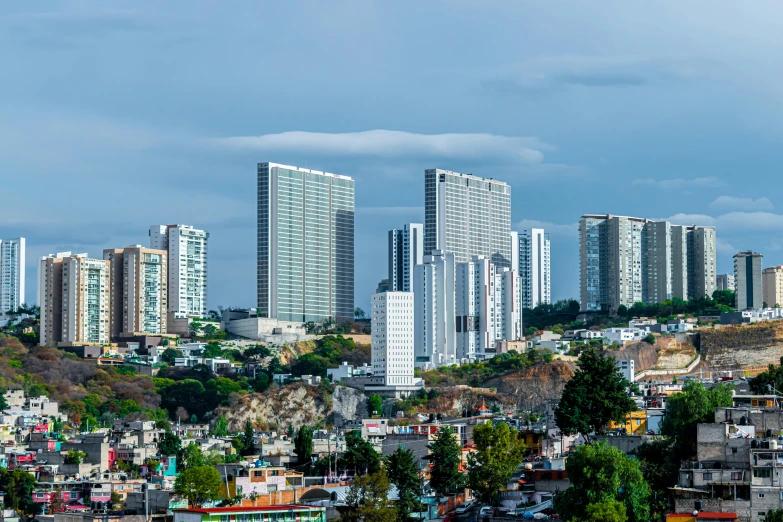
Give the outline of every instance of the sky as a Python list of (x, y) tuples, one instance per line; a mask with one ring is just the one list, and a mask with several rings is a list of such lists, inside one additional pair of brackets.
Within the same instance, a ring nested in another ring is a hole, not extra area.
[(750, 248), (763, 254), (765, 267), (783, 263), (783, 185), (779, 181), (783, 124), (783, 40), (779, 36), (783, 4), (758, 1), (751, 8), (731, 1), (653, 2), (475, 1), (221, 1), (5, 2), (0, 11), (0, 238), (27, 237), (27, 302), (36, 302), (38, 258), (65, 249), (101, 257), (102, 249), (147, 243), (150, 224), (184, 223), (209, 230), (209, 308), (256, 305), (256, 163), (269, 161), (349, 175), (356, 181), (356, 304), (366, 309), (379, 280), (386, 276), (386, 231), (423, 218), (424, 169), (441, 168), (504, 180), (512, 187), (512, 228), (545, 227), (552, 241), (552, 299), (578, 298), (578, 220), (583, 213), (608, 213), (670, 220), (677, 224), (714, 225), (718, 233), (718, 273), (732, 272), (732, 254)]

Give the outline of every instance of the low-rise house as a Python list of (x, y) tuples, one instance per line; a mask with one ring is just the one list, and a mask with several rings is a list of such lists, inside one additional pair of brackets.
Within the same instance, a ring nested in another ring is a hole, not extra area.
[(284, 506), (250, 507), (235, 506), (222, 508), (193, 508), (181, 510), (175, 510), (173, 522), (270, 522), (279, 521), (302, 522), (326, 522), (326, 508), (321, 506), (299, 505), (286, 505)]

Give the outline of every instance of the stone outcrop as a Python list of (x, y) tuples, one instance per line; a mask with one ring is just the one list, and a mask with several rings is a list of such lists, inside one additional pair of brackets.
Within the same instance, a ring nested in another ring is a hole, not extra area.
[(548, 403), (559, 401), (565, 384), (574, 374), (574, 364), (558, 361), (554, 361), (550, 363), (537, 364), (521, 370), (512, 372), (490, 379), (486, 383), (486, 387), (496, 389), (498, 393), (506, 396), (513, 400), (517, 409), (526, 410), (543, 411)]
[(350, 421), (363, 418), (367, 416), (367, 397), (358, 390), (344, 386), (336, 385), (332, 395), (332, 411), (328, 420), (336, 427), (343, 427), (346, 421)]
[(753, 370), (766, 369), (769, 364), (779, 365), (783, 353), (783, 322), (765, 322), (752, 325), (736, 326), (730, 326), (712, 329), (703, 329), (700, 333), (700, 346), (703, 359), (713, 368), (717, 370)]
[(312, 426), (324, 420), (331, 411), (331, 397), (321, 389), (301, 384), (288, 386), (271, 388), (263, 394), (255, 393), (239, 396), (229, 407), (216, 409), (212, 418), (224, 415), (228, 422), (230, 431), (238, 431), (243, 429), (248, 419), (259, 427), (276, 427), (283, 430), (291, 424), (295, 429), (304, 424)]

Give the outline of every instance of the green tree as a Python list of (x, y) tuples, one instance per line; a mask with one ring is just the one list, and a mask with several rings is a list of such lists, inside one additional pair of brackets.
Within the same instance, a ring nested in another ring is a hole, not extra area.
[(206, 358), (217, 358), (221, 356), (222, 350), (220, 343), (215, 341), (209, 341), (204, 348), (203, 355)]
[(207, 464), (203, 453), (199, 445), (192, 443), (183, 447), (178, 458), (178, 466), (179, 470), (195, 467), (205, 466)]
[(499, 423), (495, 426), (490, 423), (475, 426), (473, 433), (473, 440), (476, 446), (476, 452), (468, 455), (468, 477), (470, 486), (473, 491), (477, 492), (482, 501), (491, 505), (498, 501), (499, 488), (504, 487), (524, 458), (525, 444), (518, 436), (518, 432), (511, 429), (507, 423)]
[(161, 359), (168, 364), (172, 365), (175, 363), (175, 359), (182, 356), (182, 352), (177, 349), (169, 347), (165, 349), (161, 355)]
[(178, 456), (182, 447), (181, 439), (174, 433), (170, 431), (166, 431), (163, 436), (158, 445), (158, 451), (161, 456)]
[(211, 324), (206, 324), (203, 328), (204, 336), (209, 339), (214, 339), (217, 335), (218, 329), (215, 325)]
[(583, 522), (626, 522), (628, 519), (625, 507), (623, 503), (615, 500), (609, 499), (590, 504), (585, 508), (586, 516)]
[(64, 461), (65, 464), (80, 464), (84, 462), (87, 457), (86, 453), (78, 450), (69, 450), (66, 454)]
[(707, 389), (700, 383), (691, 381), (685, 384), (682, 393), (672, 395), (667, 402), (667, 413), (661, 424), (661, 434), (672, 441), (675, 457), (680, 460), (686, 460), (696, 455), (697, 424), (713, 422), (716, 407), (729, 407), (733, 403), (731, 386), (719, 384)]
[(37, 482), (35, 476), (20, 468), (11, 471), (6, 469), (0, 469), (0, 489), (6, 493), (5, 504), (6, 508), (15, 510), (20, 514), (28, 519), (36, 514), (40, 514), (40, 504), (34, 502), (32, 492), (34, 487)]
[(356, 307), (354, 312), (354, 316), (355, 318), (360, 320), (365, 319), (366, 315), (365, 311), (361, 308), (360, 307)]
[(596, 432), (603, 435), (609, 421), (623, 422), (628, 413), (636, 409), (635, 403), (628, 395), (627, 390), (630, 383), (617, 371), (615, 359), (608, 355), (596, 353), (594, 349), (586, 349), (577, 362), (578, 368), (573, 378), (566, 383), (560, 402), (555, 411), (556, 423), (564, 434), (580, 434), (590, 443), (590, 433)]
[(295, 444), (295, 452), (297, 455), (300, 469), (309, 470), (312, 459), (313, 449), (313, 429), (303, 424), (299, 429), (294, 442)]
[(226, 417), (223, 415), (219, 415), (215, 422), (215, 425), (213, 431), (213, 435), (220, 437), (224, 437), (228, 436), (228, 423)]
[(190, 321), (189, 326), (189, 332), (192, 338), (198, 337), (201, 332), (203, 328), (203, 323), (195, 318), (194, 320)]
[(241, 440), (243, 448), (243, 455), (251, 454), (253, 450), (254, 444), (254, 434), (255, 434), (252, 422), (248, 419), (245, 424), (244, 431)]
[(651, 333), (647, 335), (644, 340), (648, 343), (653, 345), (656, 343), (656, 339), (654, 335)]
[(461, 446), (455, 434), (451, 428), (446, 426), (441, 426), (429, 448), (430, 452), (427, 458), (432, 463), (430, 485), (441, 496), (455, 491), (463, 482), (463, 478), (459, 470), (461, 459)]
[(362, 473), (367, 474), (372, 474), (378, 472), (381, 468), (381, 458), (370, 442), (363, 439), (358, 431), (351, 431), (346, 434), (346, 450), (342, 458), (342, 466), (358, 474)]
[(9, 406), (9, 405), (4, 395), (5, 395), (6, 391), (5, 389), (0, 389), (0, 411), (2, 411), (10, 407)]
[(368, 398), (367, 405), (368, 413), (370, 416), (377, 415), (383, 415), (383, 401), (381, 397), (377, 394), (373, 394)]
[(220, 496), (221, 477), (219, 472), (216, 468), (208, 466), (198, 466), (189, 468), (180, 473), (175, 482), (174, 487), (175, 492), (188, 500), (190, 506), (199, 506), (208, 501), (218, 500)]
[(604, 513), (607, 517), (614, 511), (613, 502), (619, 502), (623, 504), (628, 522), (646, 522), (649, 518), (650, 489), (639, 468), (639, 462), (635, 459), (627, 457), (623, 452), (603, 442), (580, 446), (571, 453), (566, 463), (566, 470), (571, 483), (567, 490), (555, 498), (555, 509), (567, 521), (595, 520), (588, 511), (588, 507), (593, 505), (592, 511)]
[(395, 504), (399, 521), (404, 522), (413, 519), (412, 514), (421, 512), (421, 505), (419, 498), (421, 491), (418, 473), (413, 452), (399, 447), (396, 451), (384, 459), (385, 468), (391, 482), (397, 487), (399, 499)]
[(341, 514), (341, 519), (345, 522), (397, 522), (397, 512), (393, 504), (388, 498), (391, 483), (384, 470), (380, 469), (374, 473), (355, 477), (346, 499), (346, 507)]
[(767, 511), (764, 519), (765, 522), (783, 522), (783, 510), (779, 509), (772, 510)]

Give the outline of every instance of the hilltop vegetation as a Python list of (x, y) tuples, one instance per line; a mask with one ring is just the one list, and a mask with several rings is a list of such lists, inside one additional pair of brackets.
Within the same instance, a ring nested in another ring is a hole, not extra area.
[(460, 365), (445, 366), (420, 373), (420, 377), (424, 379), (426, 386), (443, 386), (466, 385), (474, 387), (481, 387), (489, 379), (515, 370), (519, 370), (539, 363), (552, 361), (552, 353), (546, 350), (530, 350), (525, 353), (511, 352), (500, 354), (486, 361)]

